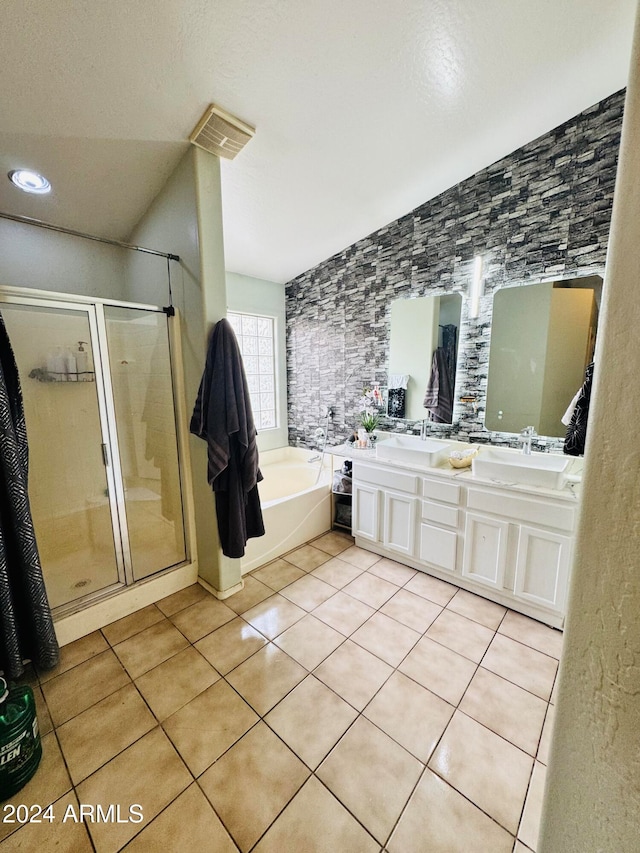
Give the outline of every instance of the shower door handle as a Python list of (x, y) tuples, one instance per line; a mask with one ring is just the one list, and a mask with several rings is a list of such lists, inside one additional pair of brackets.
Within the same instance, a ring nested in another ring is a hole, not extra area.
[(109, 467), (110, 463), (108, 446), (104, 442), (101, 445), (103, 460), (105, 467)]

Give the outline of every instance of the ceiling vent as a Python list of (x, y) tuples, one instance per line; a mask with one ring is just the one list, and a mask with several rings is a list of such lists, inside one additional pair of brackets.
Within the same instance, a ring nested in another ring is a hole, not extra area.
[(192, 143), (220, 157), (233, 160), (254, 135), (255, 129), (217, 106), (212, 104), (205, 112), (189, 138)]

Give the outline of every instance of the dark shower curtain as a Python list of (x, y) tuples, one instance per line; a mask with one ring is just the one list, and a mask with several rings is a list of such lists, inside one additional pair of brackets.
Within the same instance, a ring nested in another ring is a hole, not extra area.
[(24, 673), (24, 660), (31, 660), (43, 669), (50, 669), (58, 663), (59, 652), (39, 558), (28, 495), (28, 451), (26, 427), (20, 384), (16, 363), (3, 320), (0, 314), (0, 668), (6, 677), (17, 679)]

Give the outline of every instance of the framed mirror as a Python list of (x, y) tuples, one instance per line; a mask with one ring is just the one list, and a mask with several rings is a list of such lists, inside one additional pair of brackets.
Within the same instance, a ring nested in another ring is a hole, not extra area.
[(564, 437), (567, 427), (560, 421), (584, 380), (586, 366), (593, 360), (603, 280), (599, 275), (498, 289), (494, 295), (485, 419), (485, 427), (490, 430), (518, 433), (526, 426), (533, 425), (540, 436)]
[(390, 336), (387, 393), (387, 416), (396, 419), (422, 420), (428, 418), (437, 423), (451, 423), (452, 419), (462, 298), (459, 293), (445, 295), (394, 300), (390, 307)]

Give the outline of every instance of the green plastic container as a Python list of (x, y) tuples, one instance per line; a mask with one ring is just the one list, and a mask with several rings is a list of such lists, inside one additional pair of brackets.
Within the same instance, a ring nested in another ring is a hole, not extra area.
[(41, 740), (39, 735), (34, 694), (28, 685), (13, 686), (10, 690), (4, 678), (0, 678), (0, 802), (10, 798), (28, 783), (39, 766), (42, 754)]

